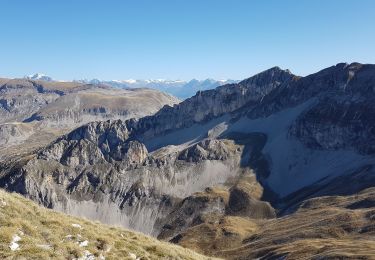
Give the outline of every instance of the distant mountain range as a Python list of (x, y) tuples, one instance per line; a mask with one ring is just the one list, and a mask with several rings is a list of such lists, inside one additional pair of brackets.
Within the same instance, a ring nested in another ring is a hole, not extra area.
[(91, 80), (90, 83), (102, 84), (106, 84), (114, 87), (123, 88), (150, 88), (159, 90), (167, 93), (177, 97), (181, 99), (185, 99), (193, 96), (199, 91), (213, 89), (219, 86), (232, 83), (236, 83), (239, 81), (233, 80), (221, 80), (209, 79), (201, 80), (193, 79), (189, 81), (175, 80), (166, 80), (162, 79), (152, 80), (127, 80), (117, 81), (115, 80), (111, 81), (107, 81)]
[[(102, 84), (111, 86), (117, 88), (147, 88), (156, 89), (167, 93), (177, 97), (181, 99), (185, 99), (191, 97), (197, 93), (195, 92), (206, 90), (213, 89), (219, 86), (227, 84), (237, 83), (239, 81), (230, 79), (222, 80), (209, 79), (201, 80), (193, 79), (189, 81), (179, 80), (152, 79), (150, 80), (136, 80), (132, 79), (124, 80), (108, 80), (90, 79), (92, 80), (84, 79), (79, 80), (73, 80), (78, 83), (95, 84)], [(37, 73), (33, 75), (25, 76), (25, 78), (33, 80), (52, 81), (57, 81), (48, 76), (41, 73)]]

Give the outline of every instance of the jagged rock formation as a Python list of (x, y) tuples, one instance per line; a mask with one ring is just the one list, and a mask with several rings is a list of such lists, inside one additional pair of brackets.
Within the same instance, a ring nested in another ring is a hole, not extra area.
[[(154, 115), (136, 119), (89, 123), (59, 138), (46, 147), (28, 157), (13, 163), (4, 164), (0, 178), (0, 185), (9, 190), (19, 192), (47, 206), (70, 213), (122, 225), (206, 252), (230, 257), (228, 252), (239, 258), (258, 257), (282, 256), (290, 253), (287, 249), (276, 246), (266, 250), (259, 249), (261, 245), (282, 244), (282, 236), (275, 242), (253, 243), (252, 232), (265, 229), (270, 224), (285, 223), (277, 217), (284, 216), (299, 220), (300, 207), (308, 200), (322, 196), (350, 195), (375, 185), (373, 133), (375, 90), (375, 66), (355, 63), (337, 65), (305, 77), (298, 77), (285, 70), (275, 67), (236, 84), (225, 85), (213, 90), (199, 92), (193, 97), (173, 107), (165, 106)], [(209, 251), (192, 242), (196, 234), (205, 229), (210, 235), (209, 242), (202, 243)], [(247, 245), (237, 253), (222, 245), (229, 241), (240, 248), (241, 244)], [(241, 232), (233, 227), (234, 221), (253, 227)], [(213, 242), (230, 251), (214, 251)], [(316, 239), (315, 234), (305, 239)], [(328, 223), (325, 227), (329, 229), (332, 223)], [(342, 185), (349, 180), (351, 185)]]
[[(200, 190), (207, 186), (223, 182), (230, 176), (234, 176), (240, 159), (241, 149), (236, 147), (231, 141), (206, 140), (198, 144), (204, 154), (211, 157), (200, 157), (193, 161), (189, 153), (185, 151), (169, 154), (167, 159), (163, 154), (149, 154), (145, 145), (135, 140), (129, 140), (129, 131), (121, 121), (90, 123), (58, 139), (50, 145), (40, 151), (35, 157), (16, 168), (10, 168), (6, 175), (9, 177), (20, 171), (24, 173), (13, 183), (6, 183), (7, 187), (27, 195), (48, 207), (60, 209), (70, 213), (81, 214), (86, 216), (124, 225), (152, 234), (157, 234), (162, 224), (161, 218), (170, 212), (178, 199)], [(186, 183), (190, 181), (197, 183), (186, 189)], [(215, 175), (211, 177), (211, 170), (216, 170)], [(100, 208), (104, 215), (96, 211)], [(219, 146), (222, 150), (213, 150)], [(103, 208), (109, 209), (107, 213)], [(216, 162), (208, 159), (216, 159)]]

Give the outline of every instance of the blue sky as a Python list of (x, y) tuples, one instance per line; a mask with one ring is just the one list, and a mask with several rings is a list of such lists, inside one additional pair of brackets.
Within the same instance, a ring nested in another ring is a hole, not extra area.
[(207, 78), (226, 79), (242, 79), (275, 65), (289, 69), (295, 74), (306, 75), (339, 62), (350, 62), (375, 63), (375, 0), (254, 0), (158, 0), (100, 0), (0, 0), (0, 76), (19, 77), (36, 72), (45, 73), (57, 79), (97, 78), (102, 79), (145, 79), (154, 78), (176, 79)]

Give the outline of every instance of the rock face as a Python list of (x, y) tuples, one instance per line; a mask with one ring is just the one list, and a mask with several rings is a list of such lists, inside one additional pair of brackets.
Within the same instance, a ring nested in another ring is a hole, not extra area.
[(218, 140), (206, 139), (186, 149), (181, 152), (178, 158), (179, 160), (183, 160), (191, 162), (197, 162), (205, 160), (226, 160), (230, 156), (230, 152), (227, 147), (223, 142)]
[[(372, 102), (370, 96), (354, 102), (347, 98), (343, 98), (342, 100), (330, 99), (323, 100), (313, 107), (297, 120), (290, 130), (291, 135), (295, 136), (303, 142), (307, 147), (314, 147), (315, 149), (334, 150), (353, 148), (359, 152), (365, 154), (375, 154), (375, 115), (372, 111)], [(370, 91), (367, 95), (371, 95)]]
[[(125, 226), (174, 242), (190, 246), (197, 231), (208, 230), (214, 244), (216, 235), (223, 244), (229, 236), (234, 244), (240, 246), (258, 238), (249, 237), (251, 232), (266, 223), (279, 223), (279, 216), (290, 215), (294, 218), (305, 201), (322, 196), (350, 195), (375, 185), (374, 157), (375, 65), (365, 65), (355, 63), (337, 65), (305, 77), (298, 77), (285, 70), (275, 67), (236, 84), (225, 85), (213, 90), (201, 92), (177, 105), (163, 107), (156, 114), (138, 119), (114, 120), (86, 124), (63, 136), (25, 158), (3, 165), (0, 177), (0, 185), (9, 190), (19, 192), (46, 206), (70, 213)], [(234, 221), (246, 224), (253, 223), (254, 228), (243, 233), (233, 227)], [(247, 251), (241, 256), (264, 257), (268, 252), (262, 251), (252, 254)]]
[(294, 77), (289, 71), (285, 71), (275, 67), (254, 76), (237, 84), (231, 84), (218, 87), (214, 90), (200, 91), (193, 97), (186, 100), (175, 107), (166, 106), (153, 116), (141, 118), (136, 124), (132, 125), (136, 130), (138, 135), (142, 134), (145, 138), (149, 138), (163, 134), (168, 131), (182, 128), (186, 128), (198, 123), (206, 122), (212, 119), (237, 110), (246, 105), (250, 107), (259, 101), (273, 90), (292, 80)]
[(108, 121), (106, 122), (96, 122), (85, 125), (77, 129), (66, 136), (56, 140), (56, 141), (44, 149), (38, 154), (38, 158), (48, 160), (50, 159), (58, 161), (64, 165), (68, 166), (87, 165), (92, 165), (101, 161), (101, 160), (105, 160), (109, 162), (123, 159), (126, 154), (125, 150), (129, 150), (129, 144), (124, 145), (128, 137), (128, 131), (121, 123), (121, 121), (117, 121), (113, 123)]

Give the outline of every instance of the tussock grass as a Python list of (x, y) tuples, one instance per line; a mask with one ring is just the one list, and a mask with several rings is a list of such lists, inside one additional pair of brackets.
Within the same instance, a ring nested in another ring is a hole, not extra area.
[[(131, 231), (71, 216), (41, 207), (29, 200), (17, 194), (10, 194), (0, 189), (0, 259), (73, 259), (83, 257), (86, 250), (97, 259), (134, 259), (134, 255), (140, 259), (211, 259), (192, 251), (169, 243), (159, 241), (153, 238)], [(9, 246), (15, 234), (20, 236), (19, 249), (12, 251)], [(85, 244), (84, 240), (88, 242), (87, 246), (79, 246)]]
[[(209, 255), (217, 255), (226, 250), (237, 248), (242, 246), (242, 241), (247, 237), (257, 232), (258, 226), (254, 220), (248, 218), (232, 216), (227, 216), (223, 217), (211, 215), (206, 218), (204, 223), (195, 226), (187, 230), (187, 232), (182, 232), (182, 237), (178, 244), (188, 248), (194, 249), (197, 252)], [(231, 255), (227, 255), (226, 259), (234, 259)]]
[(178, 244), (207, 255), (217, 256), (229, 259), (342, 259), (375, 259), (375, 186), (352, 195), (342, 196), (325, 196), (306, 200), (296, 212), (275, 219), (251, 219), (242, 217), (224, 216), (219, 216), (216, 220), (212, 218), (199, 225), (193, 226), (180, 233)]

